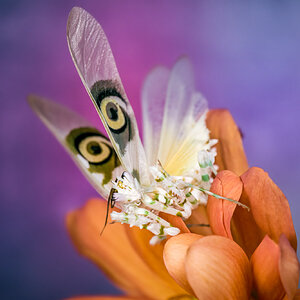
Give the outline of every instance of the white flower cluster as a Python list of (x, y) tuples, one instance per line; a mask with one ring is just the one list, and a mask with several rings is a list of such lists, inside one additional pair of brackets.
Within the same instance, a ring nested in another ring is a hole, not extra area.
[(168, 235), (173, 236), (178, 234), (181, 231), (159, 216), (159, 212), (181, 217), (185, 219), (189, 218), (194, 208), (201, 204), (207, 204), (207, 197), (205, 190), (209, 190), (212, 179), (212, 174), (216, 172), (214, 163), (216, 152), (213, 147), (210, 151), (203, 150), (199, 152), (198, 157), (199, 167), (194, 170), (190, 176), (171, 176), (165, 171), (159, 163), (155, 166), (150, 167), (150, 171), (153, 177), (153, 181), (151, 185), (146, 187), (141, 187), (137, 180), (125, 171), (122, 176), (117, 178), (113, 184), (114, 192), (112, 198), (121, 212), (112, 211), (111, 217), (114, 222), (128, 223), (131, 226), (137, 226), (151, 231), (154, 235), (149, 244), (154, 244), (163, 239)]

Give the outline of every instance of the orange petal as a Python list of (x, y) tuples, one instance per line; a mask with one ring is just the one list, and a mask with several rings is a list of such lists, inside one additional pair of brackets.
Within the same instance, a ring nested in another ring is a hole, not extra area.
[(197, 300), (194, 296), (186, 294), (181, 294), (183, 295), (178, 295), (170, 298), (166, 300)]
[(285, 296), (285, 291), (281, 282), (279, 271), (279, 265), (280, 249), (278, 245), (272, 240), (267, 236), (265, 237), (253, 254), (251, 258), (251, 265), (253, 274), (254, 286), (259, 299), (266, 300), (273, 300), (281, 299)]
[[(236, 208), (236, 204), (229, 201), (225, 200), (218, 199), (210, 195), (208, 198), (207, 210), (209, 218), (209, 222), (212, 230), (215, 234), (223, 236), (232, 239), (231, 228), (231, 219)], [(241, 179), (231, 171), (221, 171), (214, 180), (210, 190), (217, 195), (224, 196), (231, 199), (238, 201), (242, 193), (243, 185)]]
[[(144, 229), (140, 230), (139, 228), (135, 227), (130, 228), (126, 226), (128, 236), (132, 244), (136, 251), (140, 256), (148, 265), (151, 269), (157, 273), (161, 277), (172, 285), (176, 284), (173, 279), (168, 272), (165, 266), (163, 259), (163, 252), (165, 241), (163, 241), (155, 245), (150, 245), (149, 242), (153, 235), (152, 233)], [(168, 214), (160, 213), (160, 216), (169, 222), (174, 226), (180, 228), (181, 232), (190, 232), (183, 221), (180, 217), (174, 216)]]
[(249, 260), (241, 248), (236, 243), (229, 239), (219, 236), (206, 236), (193, 243), (188, 250), (186, 257), (186, 274), (190, 285), (199, 299), (249, 299), (249, 297), (251, 286), (251, 273)]
[(185, 266), (185, 259), (187, 251), (190, 245), (197, 240), (201, 238), (201, 236), (197, 234), (189, 233), (181, 234), (176, 236), (169, 239), (165, 245), (164, 252), (163, 256), (166, 267), (171, 275), (179, 285), (183, 287), (187, 291), (191, 294), (194, 294), (188, 282), (186, 277)]
[(297, 289), (296, 293), (293, 299), (294, 300), (300, 300), (300, 289)]
[(199, 205), (196, 209), (193, 210), (191, 216), (185, 222), (189, 227), (190, 232), (202, 235), (211, 235), (212, 231), (210, 226), (201, 226), (203, 223), (204, 225), (209, 224), (208, 214), (207, 211), (207, 207), (203, 205)]
[(285, 290), (289, 299), (293, 299), (297, 293), (297, 289), (299, 280), (299, 264), (296, 253), (290, 244), (288, 240), (284, 234), (280, 235), (279, 244), (280, 250), (279, 267), (280, 277)]
[(228, 170), (232, 171), (238, 175), (240, 175), (248, 169), (248, 165), (246, 157), (244, 152), (242, 140), (240, 132), (229, 111), (220, 109), (218, 110), (212, 110), (208, 112), (206, 123), (210, 131), (210, 137), (214, 139), (220, 140), (216, 146), (217, 150), (216, 163), (219, 167), (219, 170)]
[(147, 265), (151, 269), (157, 274), (171, 285), (176, 285), (173, 278), (171, 277), (166, 268), (163, 259), (163, 252), (165, 241), (162, 242), (155, 245), (150, 245), (149, 242), (153, 235), (152, 233), (145, 229), (140, 229), (136, 227), (129, 228), (131, 227), (126, 226), (126, 231), (129, 239), (136, 252)]
[(64, 299), (67, 300), (137, 300), (141, 298), (139, 298), (124, 296), (75, 296), (75, 297)]
[(72, 239), (79, 252), (86, 257), (90, 259), (101, 268), (108, 277), (112, 279), (117, 286), (126, 291), (128, 295), (142, 298), (163, 299), (178, 295), (184, 292), (176, 283), (170, 284), (160, 277), (152, 270), (147, 265), (136, 252), (128, 238), (125, 227), (126, 225), (119, 224), (108, 225), (101, 237), (100, 234), (101, 228), (106, 212), (106, 201), (101, 201), (94, 199), (87, 202), (84, 207), (76, 211), (69, 213), (67, 219), (67, 226)]
[(240, 201), (250, 207), (250, 213), (239, 207), (237, 207), (234, 213), (233, 220), (236, 230), (233, 234), (235, 240), (242, 246), (249, 257), (254, 251), (266, 234), (277, 243), (279, 243), (279, 238), (282, 233), (286, 235), (294, 249), (296, 249), (297, 242), (291, 214), (288, 202), (284, 195), (274, 182), (270, 178), (266, 172), (259, 168), (253, 167), (241, 176), (244, 187)]

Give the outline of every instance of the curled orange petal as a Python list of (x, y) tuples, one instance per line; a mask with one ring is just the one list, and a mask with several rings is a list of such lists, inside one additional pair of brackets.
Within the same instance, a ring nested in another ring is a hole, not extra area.
[(283, 285), (288, 297), (288, 299), (292, 300), (297, 294), (297, 290), (299, 279), (299, 264), (296, 253), (293, 248), (290, 244), (289, 241), (283, 233), (279, 240), (280, 253), (279, 262), (279, 267), (280, 277)]
[(243, 248), (249, 256), (252, 254), (266, 234), (277, 243), (279, 243), (279, 238), (282, 233), (286, 235), (295, 250), (297, 246), (297, 241), (289, 205), (287, 200), (281, 191), (264, 170), (256, 167), (252, 167), (240, 177), (244, 186), (242, 195), (240, 201), (251, 208), (250, 214), (238, 206), (234, 212), (233, 221), (236, 225), (235, 228), (237, 229), (234, 234), (234, 238)]
[(210, 110), (207, 115), (206, 124), (210, 131), (210, 138), (219, 140), (216, 146), (217, 150), (216, 163), (219, 167), (219, 170), (228, 170), (232, 171), (238, 175), (240, 175), (248, 169), (248, 165), (245, 153), (244, 152), (242, 140), (240, 132), (229, 111), (225, 110), (217, 109), (219, 110)]
[[(209, 222), (212, 230), (215, 234), (223, 236), (232, 239), (231, 228), (231, 219), (236, 208), (236, 204), (227, 200), (218, 199), (210, 195), (208, 198), (207, 210), (209, 218)], [(241, 179), (231, 171), (220, 171), (216, 177), (213, 182), (210, 190), (215, 194), (229, 198), (238, 201), (242, 193), (243, 185)]]
[(234, 299), (244, 300), (249, 299), (251, 284), (251, 273), (249, 260), (241, 247), (231, 240), (220, 236), (206, 236), (193, 243), (189, 248), (186, 257), (186, 271), (188, 282), (199, 299)]
[(280, 279), (279, 266), (280, 249), (278, 244), (276, 244), (270, 237), (266, 236), (265, 237), (253, 254), (250, 260), (253, 274), (253, 278), (255, 290), (259, 298), (263, 300), (273, 300), (281, 299), (285, 296), (285, 291)]
[(67, 227), (73, 242), (80, 253), (84, 256), (92, 260), (96, 265), (100, 267), (109, 278), (113, 280), (116, 285), (123, 290), (130, 296), (144, 298), (166, 299), (179, 294), (183, 294), (185, 291), (173, 281), (173, 284), (163, 279), (147, 265), (136, 252), (130, 241), (126, 232), (125, 226), (120, 223), (109, 225), (100, 237), (102, 222), (105, 219), (107, 202), (93, 199), (86, 203), (84, 207), (68, 214), (67, 219)]
[(184, 233), (171, 238), (168, 240), (165, 246), (163, 256), (166, 267), (170, 274), (180, 286), (181, 286), (187, 291), (193, 295), (193, 291), (188, 283), (186, 276), (185, 267), (185, 259), (187, 251), (190, 245), (197, 240), (201, 238), (201, 236), (197, 234), (189, 233)]

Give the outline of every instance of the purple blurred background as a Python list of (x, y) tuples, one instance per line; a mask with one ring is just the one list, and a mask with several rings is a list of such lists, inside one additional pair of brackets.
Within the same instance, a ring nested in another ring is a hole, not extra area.
[(68, 13), (73, 6), (82, 6), (97, 18), (108, 36), (124, 85), (141, 126), (140, 94), (142, 82), (149, 70), (157, 64), (172, 65), (178, 56), (186, 53), (195, 65), (196, 85), (207, 98), (212, 108), (224, 107), (229, 109), (245, 135), (244, 144), (250, 165), (264, 168), (283, 191), (289, 200), (298, 236), (300, 232), (299, 180), (300, 176), (299, 136), (300, 62), (300, 1), (228, 1), (219, 4), (197, 1), (35, 1), (24, 1), (0, 0), (0, 78), (1, 120), (0, 133), (1, 141), (0, 158), (1, 197), (0, 212), (1, 299), (54, 299), (81, 294), (116, 294), (120, 293), (92, 263), (80, 257), (73, 247), (65, 229), (64, 218), (66, 212), (80, 206), (89, 198), (97, 195), (61, 147), (32, 112), (25, 101), (27, 95), (33, 92), (57, 101), (73, 108), (96, 124), (100, 122), (72, 63), (66, 43), (65, 30)]

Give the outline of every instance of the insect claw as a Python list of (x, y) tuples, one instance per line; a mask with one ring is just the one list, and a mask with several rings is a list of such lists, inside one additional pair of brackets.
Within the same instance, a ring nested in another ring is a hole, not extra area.
[(117, 190), (113, 188), (110, 191), (110, 192), (107, 203), (107, 208), (105, 222), (102, 230), (100, 234), (100, 236), (101, 236), (107, 224), (108, 220), (109, 209), (110, 207), (113, 208), (115, 204), (115, 200), (113, 198), (113, 194), (118, 191)]

